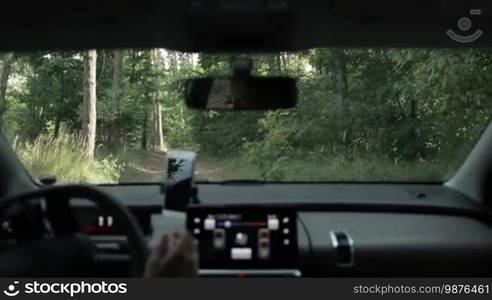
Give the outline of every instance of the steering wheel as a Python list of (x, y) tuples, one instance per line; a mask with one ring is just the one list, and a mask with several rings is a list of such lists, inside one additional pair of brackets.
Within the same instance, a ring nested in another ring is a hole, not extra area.
[[(142, 276), (146, 261), (148, 252), (147, 243), (140, 227), (131, 213), (110, 195), (94, 187), (82, 185), (65, 185), (61, 186), (44, 187), (37, 190), (16, 195), (8, 198), (0, 199), (0, 220), (3, 222), (10, 208), (14, 205), (21, 204), (25, 204), (30, 200), (43, 198), (47, 201), (63, 201), (72, 198), (79, 198), (88, 200), (93, 202), (107, 213), (113, 216), (119, 223), (127, 238), (127, 245), (130, 256), (130, 272), (131, 276), (138, 277)], [(53, 257), (51, 259), (56, 260), (56, 253), (63, 252), (73, 256), (79, 256), (80, 254), (73, 250), (82, 247), (73, 239), (64, 237), (58, 238), (58, 243), (50, 244), (42, 244), (42, 247), (38, 247), (39, 252)], [(67, 269), (71, 266), (58, 266), (62, 269)], [(40, 243), (33, 243), (32, 249), (36, 247)], [(64, 245), (68, 249), (60, 249), (60, 245)], [(73, 238), (78, 231), (74, 231), (72, 235)], [(7, 261), (16, 261), (7, 257)], [(36, 255), (39, 254), (35, 251), (30, 251)], [(35, 260), (27, 263), (36, 263)], [(5, 254), (0, 252), (0, 257)], [(17, 251), (17, 246), (13, 249)], [(14, 257), (16, 252), (13, 250)], [(3, 276), (10, 276), (6, 274)]]

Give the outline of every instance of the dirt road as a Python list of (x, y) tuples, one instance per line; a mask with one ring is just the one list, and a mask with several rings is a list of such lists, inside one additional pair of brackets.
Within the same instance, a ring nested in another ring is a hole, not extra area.
[[(163, 152), (140, 152), (130, 161), (126, 162), (126, 166), (120, 177), (119, 182), (128, 183), (161, 182), (164, 182), (166, 175), (166, 154)], [(197, 180), (208, 180), (212, 181), (220, 179), (222, 169), (212, 162), (206, 160), (202, 159), (198, 159), (196, 167), (196, 172)]]

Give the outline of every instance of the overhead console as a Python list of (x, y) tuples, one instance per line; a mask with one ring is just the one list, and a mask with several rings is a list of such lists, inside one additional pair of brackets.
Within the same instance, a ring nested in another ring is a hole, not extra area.
[(295, 211), (288, 209), (258, 208), (222, 207), (204, 206), (189, 206), (187, 213), (187, 228), (199, 242), (201, 276), (223, 277), (236, 276), (241, 277), (245, 276), (262, 277), (296, 277), (300, 276), (298, 259), (297, 220)]

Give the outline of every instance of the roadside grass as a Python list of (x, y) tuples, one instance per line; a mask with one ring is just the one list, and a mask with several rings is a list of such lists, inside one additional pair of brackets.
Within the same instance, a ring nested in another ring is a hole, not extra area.
[(307, 159), (286, 158), (277, 163), (273, 163), (263, 170), (253, 165), (242, 157), (218, 158), (199, 158), (198, 165), (199, 178), (214, 181), (237, 179), (277, 181), (295, 181), (336, 182), (340, 181), (353, 182), (443, 182), (451, 171), (447, 163), (418, 161), (401, 161), (397, 163), (391, 160), (376, 156), (352, 159), (348, 159), (341, 155), (336, 157), (319, 157)]
[(441, 163), (431, 162), (411, 161), (407, 161), (395, 163), (394, 161), (380, 157), (376, 157), (360, 158), (349, 160), (341, 156), (330, 159), (322, 159), (310, 161), (304, 161), (294, 160), (288, 163), (283, 169), (282, 177), (300, 181), (335, 181), (350, 182), (354, 181), (363, 182), (442, 182), (445, 178), (446, 171), (446, 166)]
[(42, 134), (32, 142), (24, 142), (15, 137), (13, 143), (13, 147), (21, 161), (35, 180), (44, 175), (56, 175), (58, 183), (112, 183), (117, 182), (121, 171), (121, 167), (113, 156), (98, 157), (91, 159), (85, 157), (82, 152), (82, 141), (78, 136), (67, 134), (60, 134), (58, 138), (54, 138), (50, 136)]
[[(327, 156), (297, 157), (284, 157), (276, 162), (264, 163), (262, 169), (254, 165), (243, 156), (227, 157), (214, 157), (205, 153), (199, 153), (197, 164), (197, 180), (202, 181), (244, 180), (289, 181), (311, 181), (320, 182), (325, 181), (390, 182), (442, 182), (453, 169), (449, 166), (449, 159), (443, 159), (439, 162), (428, 162), (416, 160), (396, 162), (376, 155), (349, 159), (342, 155), (331, 157)], [(77, 135), (61, 134), (57, 139), (47, 135), (42, 135), (32, 142), (24, 142), (14, 138), (13, 145), (15, 150), (23, 163), (34, 178), (44, 175), (55, 175), (60, 183), (106, 183), (129, 182), (163, 182), (165, 178), (165, 153), (154, 153), (141, 150), (130, 149), (113, 154), (99, 149), (95, 159), (88, 159), (84, 157), (81, 151), (82, 142)]]

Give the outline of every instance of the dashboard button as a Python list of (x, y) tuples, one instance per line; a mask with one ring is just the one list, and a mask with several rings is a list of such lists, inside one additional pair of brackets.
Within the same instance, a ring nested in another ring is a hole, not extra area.
[(248, 241), (248, 235), (240, 232), (236, 234), (235, 239), (235, 243), (238, 245), (243, 246), (247, 245)]
[(268, 220), (268, 229), (271, 230), (278, 230), (279, 228), (279, 220), (276, 218), (272, 218)]
[(206, 218), (204, 222), (204, 226), (205, 230), (211, 230), (215, 229), (216, 224), (216, 220), (213, 218)]
[(258, 257), (261, 259), (269, 259), (270, 257), (270, 249), (268, 248), (260, 248), (258, 251)]
[(232, 248), (231, 251), (231, 258), (234, 260), (251, 260), (252, 258), (252, 249), (250, 248)]
[(265, 239), (269, 238), (269, 233), (268, 229), (260, 229), (258, 235), (259, 239)]
[(220, 250), (225, 248), (226, 242), (225, 230), (223, 229), (215, 229), (213, 235), (214, 236), (213, 240), (213, 244), (215, 249)]

